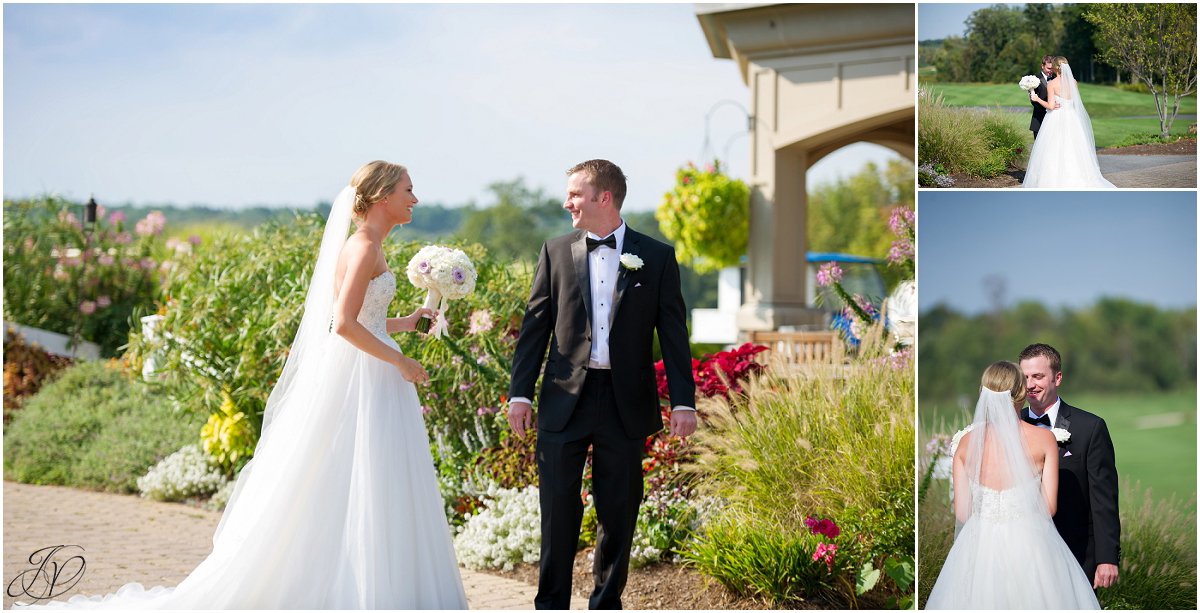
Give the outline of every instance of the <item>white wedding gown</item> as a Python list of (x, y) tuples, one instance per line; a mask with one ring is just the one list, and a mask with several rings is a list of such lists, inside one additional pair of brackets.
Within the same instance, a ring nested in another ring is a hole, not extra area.
[(929, 609), (1009, 609), (1031, 610), (1100, 609), (1099, 604), (1085, 573), (1059, 534), (1049, 516), (1030, 517), (1020, 511), (1019, 496), (1012, 490), (997, 491), (971, 481), (972, 507), (980, 509), (962, 527), (950, 551), (924, 608)]
[[(252, 609), (465, 609), (467, 604), (436, 479), (416, 389), (392, 366), (357, 349), (341, 337), (325, 330), (308, 350), (312, 363), (300, 370), (291, 391), (263, 435), (252, 461), (244, 468), (215, 535), (213, 552), (176, 587), (145, 590), (139, 583), (128, 584), (107, 596), (74, 596), (66, 602), (45, 603), (53, 607), (91, 608)], [(399, 349), (384, 327), (387, 310), (395, 291), (395, 277), (389, 270), (369, 281), (359, 319), (376, 337)]]
[(1056, 95), (1054, 99), (1062, 106), (1057, 109), (1047, 110), (1038, 134), (1032, 146), (1022, 188), (1116, 188), (1113, 184), (1104, 178), (1100, 171), (1089, 117), (1078, 95), (1078, 89), (1068, 69), (1064, 69), (1060, 77), (1067, 85), (1066, 97)]

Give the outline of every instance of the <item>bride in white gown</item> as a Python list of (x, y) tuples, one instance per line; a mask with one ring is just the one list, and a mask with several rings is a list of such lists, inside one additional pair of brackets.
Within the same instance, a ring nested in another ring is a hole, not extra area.
[(1032, 146), (1022, 188), (1116, 188), (1113, 184), (1104, 178), (1099, 168), (1090, 118), (1079, 95), (1078, 86), (1066, 58), (1056, 57), (1053, 62), (1057, 77), (1047, 83), (1047, 101), (1041, 100), (1034, 91), (1030, 93), (1030, 100), (1047, 108), (1047, 112)]
[[(429, 378), (419, 363), (403, 355), (389, 333), (412, 330), (425, 308), (405, 317), (386, 317), (397, 281), (384, 260), (381, 244), (393, 226), (409, 222), (416, 199), (405, 167), (374, 161), (360, 168), (332, 206), (306, 301), (303, 318), (282, 373), (268, 401), (261, 435), (253, 458), (242, 471), (216, 531), (212, 553), (177, 586), (146, 589), (134, 582), (107, 596), (74, 596), (66, 602), (45, 603), (50, 607), (170, 609), (465, 609), (467, 604), (436, 479), (415, 385)], [(352, 216), (358, 229), (347, 239)]]
[(973, 423), (953, 454), (953, 483), (956, 538), (924, 608), (929, 609), (1100, 609), (1099, 604), (1085, 573), (1057, 531), (1051, 519), (1056, 507), (1058, 479), (1058, 447), (1053, 433), (1021, 421), (1017, 416), (1026, 396), (1024, 379), (1018, 366), (1010, 362), (997, 362), (986, 369)]

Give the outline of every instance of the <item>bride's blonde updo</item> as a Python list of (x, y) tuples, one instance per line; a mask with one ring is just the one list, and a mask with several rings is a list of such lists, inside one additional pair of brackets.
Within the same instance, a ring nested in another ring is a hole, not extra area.
[(350, 181), (350, 186), (355, 189), (356, 195), (353, 207), (353, 215), (355, 219), (360, 220), (364, 218), (372, 205), (386, 197), (407, 172), (404, 166), (383, 161), (377, 160), (364, 165), (355, 172)]
[(1008, 361), (998, 361), (988, 366), (983, 373), (981, 383), (984, 388), (998, 392), (1010, 392), (1015, 407), (1023, 405), (1027, 395), (1027, 391), (1023, 374), (1017, 365)]
[(1056, 74), (1061, 74), (1061, 66), (1068, 64), (1067, 58), (1063, 56), (1055, 56), (1052, 60), (1052, 64), (1054, 68)]

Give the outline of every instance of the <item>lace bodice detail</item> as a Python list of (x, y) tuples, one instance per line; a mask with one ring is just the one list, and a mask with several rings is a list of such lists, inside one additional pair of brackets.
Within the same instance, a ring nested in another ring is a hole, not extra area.
[[(1023, 520), (1022, 513), (1020, 508), (1018, 492), (1014, 489), (996, 490), (982, 485), (972, 480), (969, 485), (972, 497), (972, 508), (978, 510), (978, 517), (993, 522), (1005, 522)], [(1040, 483), (1041, 475), (1039, 474), (1036, 479), (1036, 483)]]
[(387, 337), (386, 322), (388, 308), (394, 297), (396, 286), (394, 274), (389, 270), (375, 277), (369, 281), (362, 306), (356, 319), (376, 336)]

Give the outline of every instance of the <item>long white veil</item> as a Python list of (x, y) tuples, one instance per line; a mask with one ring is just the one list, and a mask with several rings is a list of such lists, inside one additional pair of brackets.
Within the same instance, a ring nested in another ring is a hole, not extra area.
[(1075, 110), (1075, 118), (1079, 122), (1087, 143), (1088, 151), (1095, 152), (1095, 141), (1090, 119), (1079, 93), (1078, 84), (1068, 63), (1064, 62), (1059, 65), (1060, 73), (1058, 79), (1062, 81), (1060, 96), (1069, 101)]
[[(967, 521), (990, 510), (980, 503), (980, 491), (1002, 492), (1005, 499), (1006, 513), (1014, 513), (1031, 521), (1037, 519), (1050, 520), (1048, 508), (1042, 495), (1040, 478), (1034, 469), (1022, 439), (1019, 420), (1010, 393), (982, 388), (967, 444), (965, 460), (966, 475), (972, 493)], [(958, 522), (956, 528), (960, 529), (965, 522)]]
[[(334, 289), (334, 276), (339, 255), (348, 237), (356, 191), (352, 186), (345, 186), (335, 200), (328, 217), (307, 293), (302, 318), (279, 378), (266, 403), (260, 436), (255, 451), (256, 457), (273, 442), (271, 425), (278, 418), (282, 408), (295, 404), (288, 402), (301, 381), (310, 381), (319, 376), (321, 350), (320, 345), (329, 338), (335, 298)], [(253, 457), (242, 469), (213, 538), (218, 539), (229, 517), (255, 464)]]

